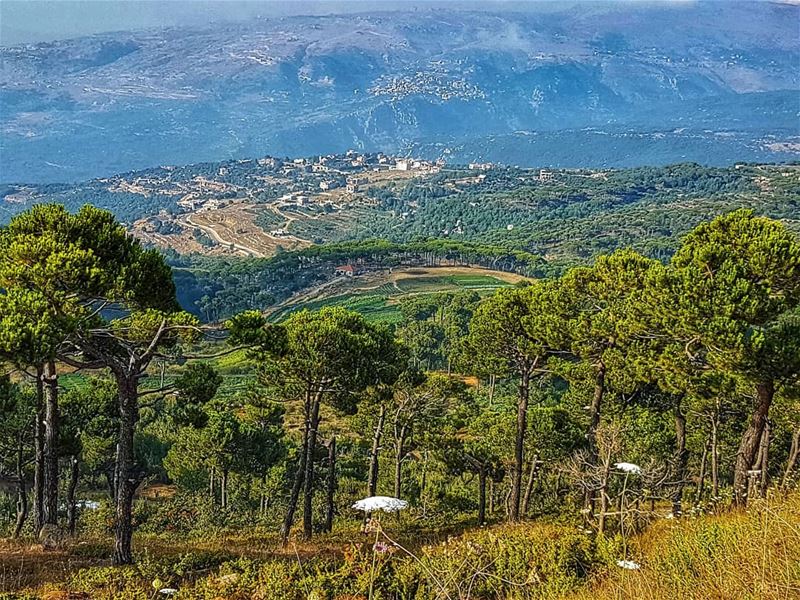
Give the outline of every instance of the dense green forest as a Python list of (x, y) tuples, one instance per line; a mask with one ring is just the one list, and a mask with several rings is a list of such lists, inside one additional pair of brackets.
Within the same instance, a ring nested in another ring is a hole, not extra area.
[[(552, 272), (534, 252), (454, 240), (350, 242), (282, 254), (258, 263), (169, 259), (132, 238), (110, 213), (87, 205), (73, 213), (58, 205), (38, 205), (14, 217), (0, 234), (0, 528), (7, 538), (0, 547), (0, 590), (15, 597), (146, 598), (521, 598), (626, 597), (790, 597), (799, 586), (796, 484), (800, 449), (800, 240), (784, 223), (741, 209), (695, 224), (696, 215), (684, 214), (689, 232), (663, 256), (625, 248)], [(302, 286), (332, 264), (344, 260), (391, 264), (439, 261), (487, 265), (536, 277), (484, 297), (470, 291), (423, 294), (401, 300), (399, 323), (372, 321), (340, 307), (296, 311), (277, 321), (254, 309), (294, 276)], [(182, 279), (202, 271), (227, 294), (205, 324), (177, 302)], [(725, 193), (749, 189), (730, 169), (698, 183), (680, 169), (674, 184)], [(712, 590), (702, 574), (737, 564), (738, 576), (721, 576)], [(634, 193), (628, 180), (597, 183)], [(647, 555), (648, 536), (663, 548)], [(43, 550), (32, 556), (26, 549), (35, 539)], [(768, 535), (757, 549), (751, 536)], [(284, 282), (263, 286), (264, 276)]]

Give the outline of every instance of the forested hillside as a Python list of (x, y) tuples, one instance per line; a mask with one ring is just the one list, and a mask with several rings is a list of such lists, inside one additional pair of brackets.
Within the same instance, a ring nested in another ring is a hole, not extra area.
[[(293, 222), (291, 231), (311, 234), (319, 244), (303, 250), (283, 252), (269, 259), (235, 258), (167, 254), (175, 272), (182, 306), (205, 319), (220, 319), (246, 308), (261, 309), (286, 300), (292, 294), (335, 278), (335, 267), (353, 262), (367, 270), (388, 269), (399, 266), (464, 265), (505, 270), (536, 278), (559, 275), (572, 266), (589, 264), (596, 256), (629, 246), (651, 259), (666, 260), (672, 256), (682, 236), (702, 221), (742, 206), (781, 221), (797, 232), (800, 197), (800, 169), (795, 165), (757, 165), (723, 169), (686, 164), (666, 167), (603, 171), (547, 171), (552, 178), (542, 181), (540, 171), (496, 167), (485, 170), (451, 170), (368, 188), (365, 193), (379, 203), (349, 220), (347, 208), (333, 230), (323, 227), (324, 215)], [(358, 226), (358, 218), (369, 223), (369, 227)]]
[(459, 166), (352, 151), (346, 154), (293, 159), (266, 158), (149, 169), (79, 184), (4, 186), (0, 203), (5, 220), (37, 203), (57, 202), (76, 212), (85, 202), (112, 211), (143, 244), (163, 250), (174, 270), (181, 306), (207, 321), (224, 319), (241, 310), (275, 308), (298, 294), (336, 279), (336, 268), (355, 262), (360, 272), (438, 265), (497, 269), (535, 278), (557, 275), (573, 266), (589, 264), (596, 256), (629, 246), (651, 259), (669, 260), (683, 235), (705, 219), (742, 207), (779, 220), (796, 232), (800, 198), (800, 168), (797, 164), (708, 167), (692, 163), (630, 169), (576, 170), (523, 169), (485, 163)]
[[(755, 181), (726, 169), (703, 178), (660, 171), (654, 181), (597, 178), (598, 194), (570, 202), (577, 206), (646, 189), (654, 212), (676, 186), (687, 200), (661, 245), (591, 252), (553, 269), (545, 254), (455, 240), (352, 242), (278, 254), (260, 265), (301, 279), (346, 259), (352, 266), (474, 264), (516, 274), (494, 288), (401, 294), (390, 322), (331, 305), (275, 314), (246, 308), (267, 298), (233, 298), (206, 324), (180, 307), (175, 282), (187, 276), (133, 236), (108, 212), (87, 206), (72, 214), (58, 205), (38, 205), (15, 216), (0, 231), (0, 522), (0, 590), (21, 598), (353, 598), (381, 599), (634, 597), (639, 598), (787, 598), (800, 589), (797, 487), (800, 444), (800, 241), (791, 226), (794, 169), (780, 166), (771, 179)], [(712, 199), (772, 190), (781, 221), (744, 208), (705, 219), (693, 190)], [(198, 260), (191, 268), (242, 286), (259, 289), (250, 261), (228, 275)], [(540, 243), (520, 220), (520, 248)], [(381, 203), (413, 202), (389, 189)], [(576, 208), (576, 223), (589, 227), (589, 215)], [(520, 198), (494, 190), (510, 206)]]

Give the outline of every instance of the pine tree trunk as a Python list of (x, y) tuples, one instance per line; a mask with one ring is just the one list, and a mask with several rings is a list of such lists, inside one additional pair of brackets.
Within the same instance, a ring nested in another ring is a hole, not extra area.
[(131, 375), (117, 373), (119, 408), (119, 431), (116, 462), (116, 484), (115, 545), (113, 559), (114, 565), (123, 565), (132, 563), (132, 509), (135, 492), (139, 482), (135, 469), (134, 434), (138, 416), (138, 373)]
[(602, 402), (605, 391), (605, 379), (606, 369), (604, 364), (601, 360), (597, 366), (592, 402), (590, 409), (590, 424), (587, 438), (592, 456), (594, 460), (593, 464), (597, 464), (598, 453), (597, 432), (601, 418)]
[[(605, 391), (605, 377), (606, 369), (603, 362), (599, 361), (597, 365), (592, 403), (590, 407), (590, 420), (589, 429), (587, 434), (588, 450), (589, 450), (588, 461), (591, 466), (596, 466), (598, 463), (598, 455), (597, 432), (601, 418), (602, 402)], [(587, 487), (585, 491), (584, 500), (585, 507), (590, 508), (590, 514), (594, 512), (594, 496), (592, 490)]]
[(758, 485), (757, 480), (760, 473), (760, 467), (762, 460), (763, 447), (759, 441), (759, 449), (755, 460), (748, 473), (748, 477), (747, 498), (751, 498), (756, 496), (757, 487)]
[(37, 367), (36, 388), (36, 409), (33, 435), (34, 441), (34, 481), (33, 485), (34, 491), (34, 528), (37, 536), (44, 523), (44, 432), (43, 428), (44, 412), (43, 367)]
[(600, 508), (598, 522), (598, 531), (601, 535), (605, 532), (606, 518), (608, 510), (608, 500), (609, 498), (607, 492), (611, 466), (610, 457), (605, 463), (600, 484)]
[(307, 444), (307, 440), (309, 433), (309, 425), (307, 420), (304, 429), (302, 442), (300, 448), (300, 454), (294, 481), (292, 487), (285, 517), (280, 530), (281, 546), (286, 547), (297, 507), (300, 493), (303, 485), (305, 471)]
[(58, 525), (58, 440), (59, 422), (58, 399), (58, 380), (54, 361), (47, 361), (43, 373), (45, 404), (44, 435), (44, 524)]
[(20, 478), (17, 484), (16, 520), (13, 534), (13, 538), (15, 539), (19, 538), (28, 515), (28, 502), (25, 482), (24, 478)]
[(115, 475), (116, 471), (114, 466), (106, 469), (104, 473), (108, 489), (109, 497), (111, 500), (115, 501), (116, 497), (116, 484)]
[(426, 498), (425, 494), (427, 485), (427, 475), (428, 457), (428, 453), (426, 449), (423, 453), (423, 457), (421, 478), (419, 495), (423, 519), (426, 515)]
[(530, 466), (528, 478), (523, 503), (522, 513), (526, 516), (529, 510), (532, 493), (538, 467), (538, 454), (534, 454)]
[(76, 499), (75, 497), (78, 484), (80, 471), (79, 466), (79, 461), (76, 455), (70, 456), (70, 475), (69, 484), (67, 492), (67, 500), (68, 531), (71, 536), (75, 536), (77, 514)]
[(735, 463), (734, 474), (734, 503), (741, 506), (747, 504), (748, 472), (753, 464), (759, 449), (761, 440), (767, 421), (769, 411), (774, 395), (774, 382), (770, 380), (757, 384), (756, 389), (756, 406), (749, 423), (742, 436)]
[(703, 453), (702, 453), (697, 486), (695, 496), (695, 503), (698, 504), (702, 499), (705, 483), (710, 443), (708, 439), (704, 445)]
[(304, 480), (303, 517), (303, 535), (304, 539), (309, 540), (313, 535), (313, 528), (314, 458), (316, 447), (316, 441), (319, 422), (320, 399), (319, 396), (315, 396), (312, 402), (312, 408), (309, 433), (307, 441), (307, 445)]
[(405, 425), (401, 430), (400, 436), (396, 441), (396, 450), (394, 476), (394, 488), (393, 490), (395, 498), (401, 498), (402, 474), (402, 463), (405, 452)]
[(261, 481), (260, 508), (260, 513), (262, 517), (266, 517), (269, 509), (270, 503), (270, 498), (267, 493), (267, 484), (268, 478), (266, 473), (262, 476)]
[(486, 522), (486, 486), (487, 474), (485, 465), (481, 465), (479, 469), (479, 494), (478, 517), (478, 524), (483, 526)]
[(556, 500), (560, 497), (561, 482), (562, 474), (559, 470), (556, 474), (554, 479), (553, 492), (553, 499)]
[(782, 479), (781, 485), (784, 487), (788, 485), (791, 474), (795, 467), (800, 457), (800, 426), (793, 431), (791, 446), (787, 462)]
[(771, 425), (769, 419), (767, 419), (762, 436), (761, 443), (761, 460), (760, 464), (761, 474), (761, 479), (759, 489), (759, 494), (762, 498), (766, 497), (768, 485), (769, 485), (769, 455), (771, 436)]
[(326, 517), (324, 531), (331, 533), (333, 526), (334, 515), (335, 509), (336, 473), (336, 438), (332, 437), (328, 446), (328, 473), (326, 491)]
[(28, 515), (28, 502), (25, 479), (23, 450), (24, 448), (23, 440), (21, 437), (18, 441), (16, 464), (17, 488), (16, 517), (15, 526), (13, 534), (14, 539), (19, 537)]
[(220, 490), (220, 496), (221, 508), (226, 511), (228, 507), (228, 477), (229, 473), (227, 468), (223, 468), (221, 473)]
[(518, 398), (516, 432), (514, 462), (512, 477), (512, 486), (509, 513), (509, 521), (514, 522), (520, 521), (520, 511), (523, 473), (524, 465), (524, 446), (527, 424), (527, 415), (529, 399), (530, 372), (526, 369), (521, 376), (518, 394)]
[(715, 502), (719, 497), (719, 451), (718, 447), (719, 423), (719, 419), (718, 412), (715, 412), (712, 421), (711, 457), (712, 492), (712, 496)]
[(676, 444), (673, 459), (674, 465), (673, 469), (674, 485), (671, 496), (673, 517), (679, 518), (682, 514), (682, 497), (686, 478), (688, 463), (688, 452), (686, 449), (686, 418), (681, 409), (680, 403), (674, 407), (674, 415), (676, 439)]
[(379, 457), (380, 445), (385, 421), (386, 407), (382, 402), (377, 421), (374, 429), (370, 456), (370, 460), (368, 480), (368, 496), (375, 496), (377, 491), (377, 487), (379, 472)]
[(265, 507), (265, 503), (266, 497), (263, 488), (260, 492), (259, 497), (259, 516), (263, 517), (265, 515), (266, 511)]

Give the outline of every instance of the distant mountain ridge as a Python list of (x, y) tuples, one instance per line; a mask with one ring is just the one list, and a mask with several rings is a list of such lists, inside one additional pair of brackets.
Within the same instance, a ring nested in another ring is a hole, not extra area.
[(358, 149), (443, 157), (462, 162), (477, 159), (525, 165), (580, 166), (625, 166), (693, 160), (722, 165), (736, 160), (783, 161), (800, 156), (798, 121), (800, 74), (799, 6), (779, 3), (574, 4), (562, 11), (484, 12), (438, 10), (274, 19), (204, 28), (178, 28), (98, 35), (70, 40), (0, 49), (1, 181), (73, 181), (160, 164), (178, 164), (266, 154), (299, 156)]

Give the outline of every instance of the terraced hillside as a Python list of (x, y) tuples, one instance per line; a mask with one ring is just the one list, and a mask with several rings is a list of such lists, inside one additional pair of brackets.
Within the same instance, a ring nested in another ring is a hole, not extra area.
[(370, 320), (389, 322), (398, 322), (401, 318), (399, 304), (403, 299), (447, 291), (474, 291), (481, 295), (489, 294), (500, 287), (512, 285), (526, 279), (514, 273), (467, 267), (433, 267), (429, 268), (407, 268), (376, 272), (354, 277), (343, 276), (325, 284), (302, 291), (268, 310), (273, 320), (281, 320), (292, 312), (306, 308), (312, 310), (327, 306), (341, 306), (360, 313)]

